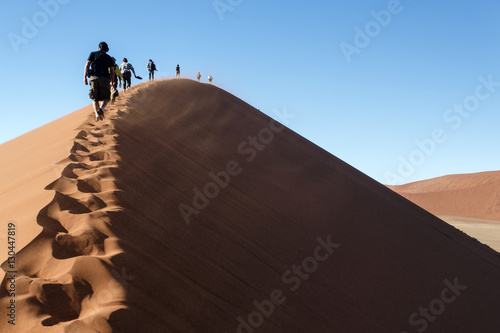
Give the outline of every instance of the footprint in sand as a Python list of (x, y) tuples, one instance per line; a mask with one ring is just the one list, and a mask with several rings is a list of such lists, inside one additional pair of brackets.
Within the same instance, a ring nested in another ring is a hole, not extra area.
[(104, 254), (104, 241), (108, 236), (103, 234), (96, 230), (85, 230), (76, 235), (65, 233), (60, 233), (56, 235), (53, 245), (53, 256), (58, 259), (64, 259), (84, 255), (100, 255)]
[(106, 151), (99, 151), (89, 155), (90, 161), (100, 161), (107, 160), (110, 158), (110, 154)]
[(82, 130), (76, 135), (75, 139), (86, 139), (88, 135), (88, 131), (84, 130)]
[(70, 149), (70, 153), (74, 154), (78, 154), (78, 151), (82, 151), (86, 153), (89, 153), (90, 151), (89, 149), (80, 143), (75, 141), (74, 140), (74, 144), (71, 150)]
[(93, 169), (93, 167), (84, 163), (69, 163), (63, 170), (61, 174), (63, 176), (69, 178), (76, 178), (80, 177), (74, 172), (76, 168), (77, 169), (89, 170)]
[(96, 177), (97, 178), (78, 179), (77, 184), (77, 188), (80, 192), (87, 193), (97, 193), (101, 192), (101, 183), (100, 179)]
[(72, 282), (66, 284), (58, 283), (57, 281), (42, 279), (33, 279), (29, 287), (29, 294), (33, 295), (33, 301), (39, 303), (42, 312), (51, 316), (42, 322), (42, 326), (52, 326), (64, 321), (70, 321), (78, 318), (80, 313), (82, 300), (88, 295), (92, 295), (93, 291), (89, 283), (82, 279), (74, 277)]

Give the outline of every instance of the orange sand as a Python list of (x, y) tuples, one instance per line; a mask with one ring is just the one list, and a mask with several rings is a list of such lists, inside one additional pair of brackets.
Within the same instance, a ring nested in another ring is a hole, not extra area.
[[(16, 261), (16, 326), (8, 325), (9, 281), (4, 278), (0, 292), (0, 332), (178, 332), (414, 332), (426, 325), (427, 332), (500, 332), (497, 310), (500, 306), (500, 260), (497, 253), (410, 202), (230, 94), (214, 86), (187, 80), (165, 80), (137, 86), (106, 112), (106, 120), (95, 123), (88, 107), (1, 146), (2, 171), (1, 250), (5, 250), (6, 221), (15, 220), (19, 237)], [(430, 320), (417, 313), (420, 307), (431, 308)], [(1, 268), (10, 270), (5, 261)]]

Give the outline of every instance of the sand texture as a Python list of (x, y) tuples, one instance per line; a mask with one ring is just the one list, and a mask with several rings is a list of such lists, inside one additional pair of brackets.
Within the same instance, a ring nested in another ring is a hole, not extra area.
[[(500, 306), (500, 256), (494, 251), (387, 188), (232, 95), (212, 85), (181, 79), (158, 81), (135, 86), (106, 112), (106, 120), (95, 123), (88, 107), (0, 146), (2, 157), (1, 209), (2, 261), (7, 259), (5, 244), (8, 220), (15, 223), (18, 237), (15, 280), (16, 326), (8, 324), (9, 273), (4, 277), (0, 291), (0, 332), (243, 332), (319, 332), (445, 332), (500, 332), (498, 313)], [(8, 260), (1, 267), (9, 272)]]

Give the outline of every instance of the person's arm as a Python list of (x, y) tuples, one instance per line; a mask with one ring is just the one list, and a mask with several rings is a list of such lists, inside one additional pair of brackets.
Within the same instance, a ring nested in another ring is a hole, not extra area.
[(88, 85), (87, 74), (88, 70), (90, 67), (91, 61), (89, 60), (87, 60), (84, 70), (84, 81), (85, 85)]
[(132, 67), (131, 69), (134, 75), (135, 78), (136, 76), (135, 69)]

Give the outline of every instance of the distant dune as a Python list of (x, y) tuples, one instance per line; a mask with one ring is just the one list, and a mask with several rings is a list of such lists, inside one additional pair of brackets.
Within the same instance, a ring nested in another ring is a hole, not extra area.
[(390, 188), (434, 214), (439, 215), (454, 215), (482, 219), (500, 221), (500, 171), (494, 171), (471, 174), (466, 174), (450, 175), (398, 186), (389, 186)]
[[(2, 161), (0, 192), (2, 208), (1, 253), (5, 273), (0, 292), (0, 332), (275, 332), (371, 332), (499, 332), (498, 310), (500, 306), (500, 258), (497, 253), (358, 171), (236, 97), (212, 85), (179, 79), (137, 85), (106, 112), (106, 120), (95, 123), (90, 106), (0, 146)], [(7, 221), (16, 224), (16, 262), (7, 260)], [(484, 216), (499, 216), (497, 207)], [(479, 203), (467, 211), (480, 212)], [(491, 185), (482, 182), (480, 194)]]
[(450, 175), (403, 185), (389, 187), (404, 197), (474, 237), (500, 252), (500, 171), (492, 171), (470, 174), (464, 174)]

